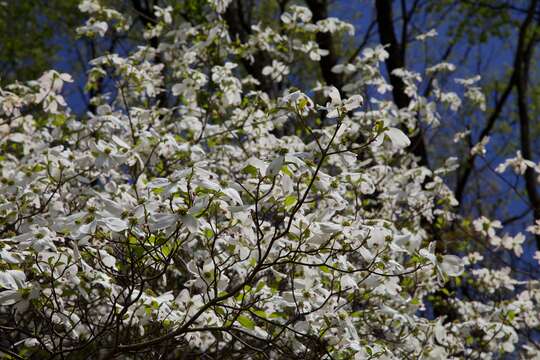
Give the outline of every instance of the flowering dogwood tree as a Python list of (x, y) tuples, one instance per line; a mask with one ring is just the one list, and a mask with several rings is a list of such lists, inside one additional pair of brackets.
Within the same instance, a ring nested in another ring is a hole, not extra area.
[[(107, 79), (112, 85), (107, 92), (90, 99), (95, 109), (81, 118), (74, 115), (61, 95), (64, 83), (73, 81), (69, 75), (50, 70), (37, 80), (0, 89), (0, 334), (0, 351), (6, 359), (187, 359), (282, 358), (305, 359), (400, 359), (499, 358), (518, 353), (523, 358), (540, 356), (534, 332), (539, 326), (540, 283), (512, 278), (508, 267), (490, 267), (480, 252), (449, 254), (441, 244), (441, 232), (457, 227), (463, 237), (485, 238), (493, 253), (508, 249), (520, 257), (524, 235), (499, 234), (500, 221), (483, 218), (467, 223), (452, 211), (457, 202), (442, 178), (456, 168), (455, 158), (433, 171), (422, 165), (408, 147), (420, 121), (437, 127), (440, 107), (458, 108), (463, 100), (483, 108), (483, 95), (469, 78), (458, 80), (466, 95), (464, 99), (435, 85), (434, 96), (426, 98), (416, 92), (421, 75), (402, 68), (392, 74), (402, 80), (411, 104), (401, 109), (387, 95), (392, 88), (380, 70), (388, 54), (384, 47), (367, 48), (349, 63), (334, 67), (334, 73), (347, 75), (342, 91), (325, 83), (305, 90), (285, 86), (284, 79), (293, 75), (296, 60), (319, 62), (329, 53), (312, 40), (319, 34), (354, 31), (353, 26), (333, 17), (314, 21), (308, 7), (291, 6), (281, 18), (284, 31), (256, 25), (247, 38), (233, 37), (223, 16), (230, 1), (218, 0), (204, 5), (204, 18), (199, 22), (175, 21), (170, 8), (154, 8), (156, 21), (143, 35), (149, 39), (160, 38), (159, 46), (139, 46), (126, 56), (111, 53), (92, 60), (87, 88), (96, 88)], [(81, 36), (98, 37), (109, 31), (124, 32), (133, 20), (95, 0), (84, 0), (79, 7), (89, 18), (77, 31)], [(499, 166), (498, 171), (540, 168), (519, 155)], [(453, 310), (440, 317), (434, 310), (438, 294), (445, 294)], [(464, 283), (485, 295), (474, 302), (460, 295)], [(250, 66), (262, 68), (258, 79), (243, 70)], [(261, 51), (272, 59), (269, 64), (257, 64)], [(430, 69), (432, 73), (454, 67), (443, 63)], [(528, 230), (540, 234), (538, 223)]]

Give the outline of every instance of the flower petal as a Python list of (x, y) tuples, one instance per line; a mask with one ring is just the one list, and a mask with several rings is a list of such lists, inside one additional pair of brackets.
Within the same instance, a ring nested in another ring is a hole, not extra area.
[(390, 127), (385, 133), (390, 139), (392, 143), (395, 147), (401, 148), (405, 148), (411, 144), (410, 139), (400, 130), (396, 128)]

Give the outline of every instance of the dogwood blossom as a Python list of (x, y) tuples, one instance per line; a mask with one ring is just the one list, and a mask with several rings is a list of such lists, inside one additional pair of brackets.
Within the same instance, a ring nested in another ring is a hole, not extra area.
[(497, 166), (496, 171), (500, 173), (504, 173), (509, 165), (515, 173), (518, 174), (523, 175), (528, 167), (535, 168), (535, 163), (529, 160), (523, 158), (521, 151), (517, 150), (515, 158), (507, 159), (504, 162)]
[[(347, 75), (341, 88), (322, 82), (313, 87), (292, 88), (297, 56), (317, 62), (330, 51), (318, 48), (317, 34), (355, 33), (352, 25), (333, 17), (312, 22), (313, 13), (303, 6), (289, 6), (281, 16), (283, 30), (260, 23), (240, 37), (224, 23), (231, 1), (218, 0), (201, 7), (202, 18), (184, 21), (175, 8), (153, 8), (158, 24), (144, 29), (144, 38), (159, 38), (159, 47), (141, 46), (122, 54), (104, 54), (89, 63), (88, 86), (109, 79), (114, 92), (94, 96), (87, 114), (75, 115), (62, 96), (62, 86), (72, 78), (50, 70), (36, 81), (0, 88), (0, 295), (1, 349), (26, 358), (92, 358), (113, 359), (203, 357), (214, 358), (429, 359), (537, 356), (536, 344), (527, 331), (538, 326), (539, 281), (519, 278), (509, 266), (491, 267), (489, 253), (523, 256), (527, 238), (522, 234), (500, 234), (502, 222), (479, 215), (478, 219), (466, 219), (454, 210), (457, 201), (444, 179), (456, 169), (457, 159), (448, 159), (432, 169), (419, 165), (418, 158), (407, 149), (420, 121), (436, 126), (444, 117), (445, 106), (460, 101), (458, 95), (438, 87), (433, 101), (418, 93), (421, 74), (402, 68), (393, 72), (403, 80), (412, 105), (401, 109), (385, 94), (391, 87), (381, 69), (388, 53), (383, 46), (366, 47), (359, 56), (332, 68), (334, 74)], [(110, 28), (119, 31), (131, 21), (104, 2), (83, 0), (79, 8), (90, 17), (79, 29), (81, 36), (106, 36)], [(474, 238), (486, 252), (455, 246), (452, 236)], [(486, 152), (487, 136), (473, 148), (474, 155)], [(468, 298), (468, 289), (480, 291), (480, 298)], [(434, 72), (452, 68), (448, 64), (430, 69)], [(269, 60), (253, 66), (262, 53)], [(537, 234), (538, 223), (528, 230)]]

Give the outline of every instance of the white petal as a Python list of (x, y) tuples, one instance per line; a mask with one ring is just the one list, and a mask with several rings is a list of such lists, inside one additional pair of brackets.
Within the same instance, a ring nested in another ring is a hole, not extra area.
[(266, 172), (267, 164), (263, 161), (254, 157), (251, 157), (251, 158), (247, 160), (247, 164), (251, 165), (259, 170), (260, 173), (264, 173)]
[(329, 89), (329, 91), (328, 96), (329, 96), (331, 100), (331, 104), (335, 106), (341, 104), (341, 97), (339, 92), (337, 88), (333, 86), (332, 85)]
[(285, 157), (281, 156), (273, 160), (267, 168), (265, 174), (265, 176), (274, 176), (278, 174), (284, 162), (284, 158)]
[(128, 144), (118, 137), (114, 135), (112, 137), (113, 142), (114, 142), (119, 146), (126, 149), (128, 149), (131, 147)]
[(419, 250), (419, 254), (423, 257), (428, 259), (432, 264), (436, 265), (437, 263), (437, 261), (436, 256), (427, 249), (424, 248)]
[(239, 205), (243, 205), (243, 202), (237, 190), (230, 188), (226, 188), (228, 189), (224, 189), (221, 191), (237, 204)]
[(360, 247), (358, 250), (361, 256), (367, 261), (371, 261), (373, 260), (375, 256), (366, 248), (364, 247)]
[(90, 234), (95, 232), (96, 226), (96, 222), (94, 221), (91, 222), (87, 224), (84, 224), (79, 227), (78, 232), (81, 234)]
[(362, 96), (358, 95), (354, 95), (344, 101), (344, 106), (346, 110), (346, 111), (350, 111), (361, 106), (363, 102), (363, 100)]
[(271, 74), (273, 70), (273, 68), (271, 66), (267, 66), (263, 68), (262, 73), (263, 75), (267, 76)]
[(15, 290), (19, 288), (22, 288), (26, 279), (24, 272), (17, 270), (7, 270), (0, 273), (0, 287), (7, 289)]
[(337, 224), (327, 222), (325, 223), (320, 223), (319, 226), (322, 233), (335, 233), (340, 231), (344, 228), (342, 226)]
[(10, 141), (18, 143), (23, 143), (27, 140), (27, 136), (25, 134), (19, 133), (14, 133), (10, 135), (9, 134), (8, 138)]
[(327, 114), (327, 118), (337, 118), (339, 115), (339, 113), (337, 109), (333, 109), (329, 110)]
[(103, 263), (106, 267), (114, 267), (116, 263), (116, 259), (105, 251), (100, 250), (99, 252)]
[(6, 290), (0, 292), (0, 305), (10, 305), (14, 304), (21, 299), (21, 295), (19, 294), (17, 290)]
[(152, 216), (151, 229), (152, 231), (159, 230), (172, 226), (176, 221), (177, 220), (177, 216), (173, 214), (165, 214), (157, 213), (159, 214), (155, 214)]
[(16, 264), (20, 262), (20, 260), (14, 256), (14, 253), (12, 253), (4, 249), (1, 249), (0, 252), (0, 259), (10, 264)]
[(435, 325), (433, 330), (434, 332), (435, 337), (440, 344), (445, 344), (447, 340), (447, 337), (446, 330), (442, 324), (441, 325), (441, 321), (438, 321)]
[(209, 180), (204, 179), (200, 181), (199, 181), (197, 185), (202, 187), (206, 189), (209, 189), (215, 191), (221, 191), (221, 186), (220, 186), (216, 183)]
[(408, 146), (410, 145), (410, 141), (408, 137), (400, 130), (396, 128), (390, 127), (385, 133), (390, 139), (393, 145), (399, 148), (403, 148)]
[(16, 283), (9, 273), (5, 272), (0, 272), (0, 286), (1, 288), (10, 289), (17, 289)]
[(454, 255), (444, 255), (441, 263), (440, 266), (444, 273), (445, 273), (450, 276), (459, 276), (464, 271), (464, 267), (462, 261), (462, 259)]
[(182, 223), (186, 226), (191, 233), (193, 233), (197, 232), (199, 227), (199, 223), (197, 219), (192, 215), (190, 214), (186, 214), (185, 216), (181, 217), (181, 219)]
[(128, 223), (125, 221), (121, 219), (112, 217), (107, 217), (109, 218), (103, 218), (98, 221), (99, 224), (104, 226), (108, 228), (110, 230), (114, 232), (120, 232), (126, 230), (128, 227)]
[(340, 281), (342, 290), (347, 289), (353, 289), (358, 287), (357, 284), (351, 276), (347, 275), (343, 275)]
[(73, 79), (71, 75), (67, 73), (62, 73), (58, 75), (60, 76), (59, 77), (62, 81), (67, 82), (73, 82)]
[(164, 178), (156, 178), (147, 184), (147, 188), (149, 189), (160, 188), (167, 186), (170, 183), (168, 179)]

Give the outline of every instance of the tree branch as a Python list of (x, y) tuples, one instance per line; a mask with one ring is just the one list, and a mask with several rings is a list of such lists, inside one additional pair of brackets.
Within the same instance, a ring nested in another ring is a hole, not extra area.
[[(377, 0), (375, 3), (377, 15), (376, 15), (381, 43), (388, 46), (387, 49), (389, 56), (385, 61), (392, 89), (393, 98), (398, 108), (407, 108), (410, 102), (410, 99), (405, 92), (405, 85), (400, 77), (393, 74), (394, 70), (405, 67), (405, 57), (404, 44), (400, 44), (397, 39), (394, 27), (392, 4), (392, 0)], [(420, 157), (420, 164), (424, 166), (429, 165), (426, 147), (423, 137), (423, 132), (419, 126), (415, 135), (411, 137), (411, 142), (410, 151), (416, 156)]]
[[(496, 101), (494, 109), (487, 121), (485, 126), (479, 136), (477, 144), (481, 142), (484, 138), (490, 134), (506, 103), (517, 81), (517, 76), (516, 72), (518, 69), (517, 63), (518, 64), (520, 49), (525, 40), (526, 33), (529, 26), (532, 21), (532, 14), (535, 12), (530, 12), (526, 19), (522, 23), (519, 30), (518, 41), (518, 45), (516, 51), (514, 68), (507, 84), (500, 98)], [(464, 195), (466, 185), (474, 167), (474, 163), (476, 158), (476, 154), (469, 154), (467, 159), (458, 172), (458, 174), (462, 174), (458, 178), (456, 186), (455, 195), (456, 199), (461, 203)]]
[[(342, 80), (340, 75), (332, 72), (332, 68), (338, 63), (338, 57), (335, 51), (332, 35), (330, 32), (318, 32), (316, 35), (316, 41), (319, 46), (319, 48), (328, 50), (329, 52), (327, 56), (323, 56), (319, 62), (321, 71), (323, 78), (327, 84), (334, 86), (340, 90), (343, 85)], [(328, 17), (328, 0), (307, 0), (306, 2), (313, 15), (313, 22), (315, 23)]]
[[(534, 46), (537, 40), (536, 36), (529, 40), (528, 44), (524, 44), (527, 33), (527, 28), (532, 21), (538, 0), (532, 0), (524, 24), (523, 36), (520, 36), (518, 44), (515, 67), (516, 71), (516, 83), (517, 95), (516, 99), (518, 110), (520, 129), (520, 145), (522, 154), (525, 159), (533, 160), (533, 156), (531, 148), (530, 129), (530, 119), (527, 102), (528, 80), (531, 59), (534, 52)], [(525, 185), (532, 210), (535, 221), (540, 219), (540, 200), (536, 186), (536, 178), (534, 170), (528, 166), (524, 174)], [(540, 250), (540, 235), (535, 235), (537, 247)]]

